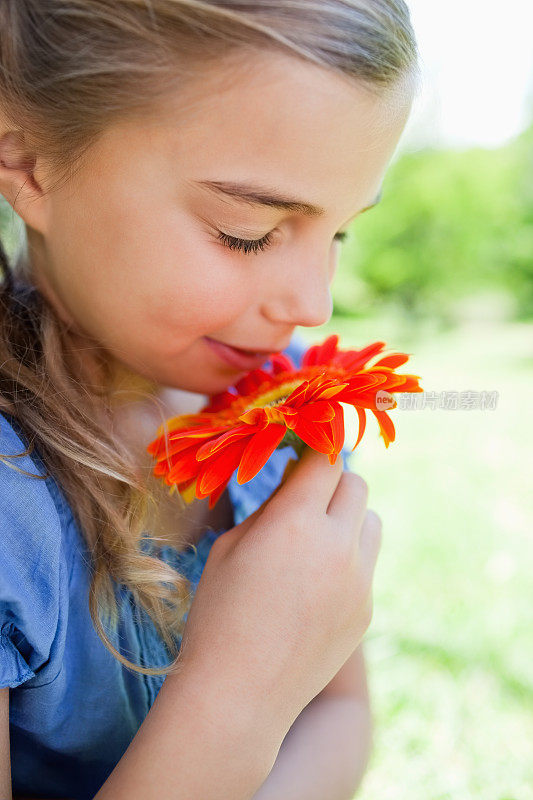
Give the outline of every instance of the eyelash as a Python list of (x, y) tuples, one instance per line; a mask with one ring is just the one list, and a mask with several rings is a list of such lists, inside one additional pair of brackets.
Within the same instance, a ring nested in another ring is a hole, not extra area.
[[(222, 241), (225, 246), (231, 249), (241, 251), (248, 255), (251, 252), (256, 253), (264, 250), (271, 245), (272, 237), (270, 233), (257, 240), (247, 240), (234, 237), (219, 231), (218, 239)], [(338, 241), (344, 242), (349, 232), (338, 232), (334, 238)]]

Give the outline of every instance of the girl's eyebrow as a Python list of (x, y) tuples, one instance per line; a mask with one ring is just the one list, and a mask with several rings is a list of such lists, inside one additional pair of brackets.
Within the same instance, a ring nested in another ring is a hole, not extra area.
[[(262, 205), (308, 216), (324, 216), (326, 212), (323, 208), (298, 199), (285, 197), (276, 189), (251, 185), (243, 183), (203, 180), (194, 182), (195, 184), (229, 196), (240, 201), (253, 205)], [(381, 187), (374, 201), (358, 213), (363, 213), (377, 205), (383, 197), (383, 190)]]

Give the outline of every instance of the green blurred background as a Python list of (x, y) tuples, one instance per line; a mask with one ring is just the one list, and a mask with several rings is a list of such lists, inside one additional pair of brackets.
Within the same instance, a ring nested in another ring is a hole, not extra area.
[[(448, 123), (463, 75), (436, 117), (427, 114), (417, 121), (386, 175), (382, 203), (357, 220), (343, 249), (334, 287), (334, 315), (328, 326), (299, 332), (311, 345), (332, 332), (340, 334), (340, 347), (361, 347), (380, 338), (390, 349), (412, 354), (400, 371), (419, 374), (424, 391), (497, 392), (496, 408), (479, 409), (397, 408), (390, 411), (398, 437), (386, 450), (375, 418), (369, 413), (365, 436), (352, 457), (352, 468), (370, 484), (369, 504), (383, 519), (383, 543), (374, 578), (374, 617), (364, 640), (375, 726), (373, 755), (357, 798), (367, 800), (533, 800), (533, 649), (530, 612), (533, 607), (532, 483), (533, 428), (529, 419), (529, 400), (533, 387), (533, 128), (531, 122), (498, 146), (446, 144), (445, 137), (430, 137), (440, 120)], [(447, 78), (462, 55), (479, 69), (465, 89), (464, 116), (455, 108), (458, 132), (466, 132), (467, 122), (491, 110), (484, 132), (494, 133), (519, 70), (497, 86), (490, 55), (476, 55), (475, 47), (499, 48), (498, 74), (521, 52), (520, 35), (532, 29), (531, 6), (520, 0), (509, 0), (509, 7), (524, 14), (523, 20), (495, 14), (488, 44), (486, 5), (475, 0), (467, 8), (452, 1), (444, 6), (413, 0), (414, 21), (423, 50), (427, 35), (433, 34), (432, 53), (440, 35), (446, 60), (438, 67)], [(14, 246), (19, 230), (18, 219), (4, 201), (0, 203), (0, 225)], [(427, 68), (425, 93), (435, 98), (439, 74)], [(352, 445), (356, 439), (355, 420), (348, 416)], [(473, 28), (462, 42), (469, 9)], [(484, 39), (472, 34), (483, 18)], [(503, 55), (502, 44), (506, 26), (510, 37)], [(453, 18), (460, 8), (463, 28)]]
[[(369, 483), (369, 504), (383, 520), (383, 542), (374, 577), (374, 617), (364, 640), (375, 726), (373, 755), (357, 797), (363, 800), (531, 800), (533, 796), (533, 676), (532, 607), (533, 434), (528, 405), (533, 384), (533, 132), (533, 125), (501, 148), (423, 149), (401, 155), (387, 172), (382, 203), (357, 220), (345, 245), (334, 290), (335, 315), (324, 328), (300, 331), (309, 344), (332, 332), (340, 334), (340, 346), (361, 347), (375, 340), (386, 341), (388, 349), (411, 353), (409, 362), (397, 371), (418, 374), (424, 392), (497, 392), (495, 409), (397, 408), (389, 412), (398, 437), (386, 450), (375, 418), (369, 413), (365, 435), (352, 457), (351, 467)], [(351, 417), (351, 445), (356, 441), (356, 425)]]

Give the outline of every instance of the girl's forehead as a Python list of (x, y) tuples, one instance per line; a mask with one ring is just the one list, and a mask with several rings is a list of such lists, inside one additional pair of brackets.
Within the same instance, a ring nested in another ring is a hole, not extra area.
[(406, 121), (413, 95), (408, 82), (384, 93), (371, 92), (360, 82), (302, 60), (282, 55), (273, 54), (238, 70), (232, 65), (227, 75), (222, 66), (202, 75), (203, 80), (193, 78), (189, 84), (176, 85), (145, 114), (137, 118), (136, 127), (140, 134), (154, 132), (173, 147), (218, 151), (229, 146), (241, 153), (243, 159), (261, 152), (291, 150), (304, 147), (307, 142), (317, 145), (316, 156), (324, 149), (321, 145), (346, 149), (373, 146), (377, 138)]
[[(396, 146), (410, 109), (411, 97), (408, 84), (384, 95), (372, 93), (358, 82), (300, 59), (278, 54), (270, 54), (241, 64), (239, 70), (233, 62), (226, 73), (221, 65), (182, 85), (177, 84), (145, 114), (111, 126), (101, 138), (94, 163), (96, 171), (107, 171), (142, 186), (144, 176), (154, 175), (164, 185), (183, 181), (190, 189), (203, 181), (239, 181), (259, 185), (276, 186), (311, 203), (333, 208), (341, 204), (351, 215), (374, 200), (382, 181), (384, 169)], [(361, 197), (354, 188), (361, 187)]]
[(394, 87), (383, 90), (370, 89), (361, 81), (340, 72), (282, 52), (260, 49), (253, 51), (247, 50), (242, 54), (233, 54), (221, 61), (199, 67), (197, 72), (191, 70), (185, 80), (176, 80), (171, 89), (156, 100), (149, 113), (152, 124), (191, 126), (200, 121), (202, 125), (223, 125), (231, 114), (244, 126), (254, 114), (278, 121), (282, 118), (297, 125), (306, 115), (315, 123), (320, 123), (320, 114), (326, 110), (333, 121), (338, 114), (351, 108), (369, 124), (374, 120), (377, 124), (403, 112), (412, 102), (413, 90), (412, 81), (407, 73)]

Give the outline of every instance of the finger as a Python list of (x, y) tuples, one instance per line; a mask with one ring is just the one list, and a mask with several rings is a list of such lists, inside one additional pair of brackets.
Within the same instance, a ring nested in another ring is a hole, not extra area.
[(293, 508), (303, 505), (314, 507), (318, 513), (324, 513), (342, 474), (343, 466), (342, 457), (338, 456), (335, 464), (331, 465), (327, 455), (317, 452), (306, 445), (300, 458), (282, 485), (278, 487), (276, 494), (276, 502), (289, 505)]
[(381, 519), (375, 511), (368, 509), (364, 519), (360, 537), (359, 549), (363, 562), (374, 572), (377, 559), (381, 547), (382, 537), (382, 523)]
[(348, 532), (359, 541), (367, 507), (368, 497), (368, 484), (361, 476), (346, 469), (342, 474), (334, 492), (327, 510), (327, 516), (341, 520), (351, 519), (352, 523)]

